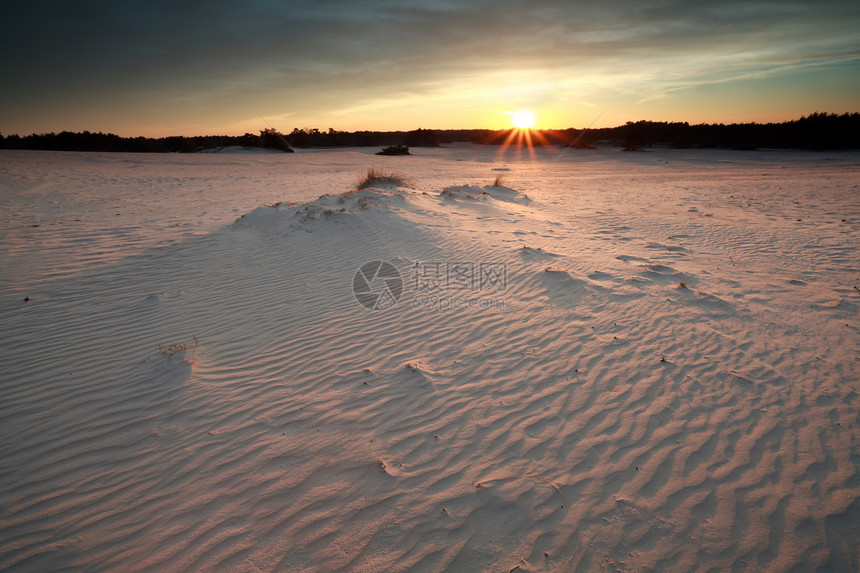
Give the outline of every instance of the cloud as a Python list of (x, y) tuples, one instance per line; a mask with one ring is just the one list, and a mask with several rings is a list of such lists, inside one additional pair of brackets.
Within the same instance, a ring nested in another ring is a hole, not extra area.
[(792, 67), (844, 62), (860, 49), (855, 31), (860, 15), (856, 2), (829, 0), (814, 3), (795, 0), (710, 1), (652, 0), (554, 1), (496, 0), (453, 1), (377, 0), (256, 1), (240, 5), (225, 0), (174, 2), (10, 2), (0, 26), (0, 61), (6, 77), (0, 89), (0, 129), (18, 105), (65, 101), (72, 109), (86, 102), (187, 106), (236, 106), (245, 101), (309, 114), (351, 108), (402, 95), (436, 97), (463, 84), (473, 91), (476, 84), (503, 79), (514, 84), (575, 82), (577, 86), (630, 94), (634, 101), (673, 94), (686, 87), (776, 73)]

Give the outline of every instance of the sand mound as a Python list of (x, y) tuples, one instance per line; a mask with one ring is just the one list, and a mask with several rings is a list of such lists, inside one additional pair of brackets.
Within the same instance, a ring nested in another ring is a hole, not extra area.
[(470, 185), (448, 186), (440, 192), (440, 196), (449, 199), (486, 199), (490, 198), (501, 201), (521, 203), (527, 203), (531, 200), (526, 195), (508, 187), (498, 186), (486, 186), (482, 187)]

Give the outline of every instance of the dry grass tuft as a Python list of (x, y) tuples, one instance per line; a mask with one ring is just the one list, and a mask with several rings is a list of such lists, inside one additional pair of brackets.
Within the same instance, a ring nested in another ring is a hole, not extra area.
[(383, 185), (405, 186), (409, 185), (408, 181), (400, 175), (395, 173), (387, 172), (380, 168), (372, 167), (367, 170), (365, 177), (356, 184), (357, 191), (371, 187)]
[(501, 173), (496, 175), (491, 186), (494, 187), (499, 187), (503, 186), (504, 181), (505, 177), (505, 174)]

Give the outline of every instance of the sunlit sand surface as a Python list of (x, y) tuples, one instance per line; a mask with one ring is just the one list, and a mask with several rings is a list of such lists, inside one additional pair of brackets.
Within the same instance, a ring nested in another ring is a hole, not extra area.
[[(393, 159), (371, 156), (375, 150), (306, 151), (288, 155), (140, 155), (3, 151), (0, 155), (0, 373), (0, 569), (13, 571), (84, 570), (210, 571), (552, 571), (857, 570), (860, 533), (860, 320), (860, 153), (653, 151), (645, 153), (535, 149), (519, 159), (494, 147), (460, 145)], [(390, 263), (403, 280), (397, 293), (389, 275), (367, 276), (367, 291), (395, 297), (369, 311), (355, 295), (357, 270), (372, 260)], [(404, 180), (354, 192), (356, 183), (371, 165), (401, 174)]]

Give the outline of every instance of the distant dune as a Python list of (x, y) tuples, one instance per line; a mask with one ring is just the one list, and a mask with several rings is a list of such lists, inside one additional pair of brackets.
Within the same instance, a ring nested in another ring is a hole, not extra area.
[(283, 154), (283, 151), (269, 148), (235, 146), (227, 146), (223, 147), (218, 147), (210, 149), (204, 149), (199, 151), (199, 153), (210, 153), (233, 154)]

